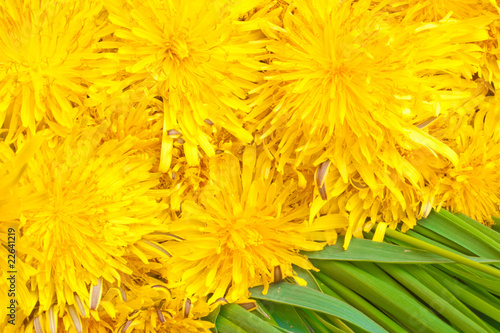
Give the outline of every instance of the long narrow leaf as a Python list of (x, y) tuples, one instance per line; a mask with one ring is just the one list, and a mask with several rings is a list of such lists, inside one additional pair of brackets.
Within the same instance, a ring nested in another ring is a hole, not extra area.
[[(424, 269), (419, 265), (408, 265), (404, 267), (413, 277), (417, 279), (421, 282), (428, 288), (452, 305), (455, 308), (462, 313), (471, 319), (486, 330), (491, 330), (477, 315), (466, 306), (447, 289), (447, 284), (434, 278)], [(433, 270), (437, 269), (436, 266), (427, 266), (428, 270)], [(440, 267), (447, 266), (453, 266), (451, 265), (443, 265)]]
[(473, 256), (474, 254), (465, 248), (454, 242), (444, 236), (426, 228), (420, 224), (418, 224), (411, 230), (407, 230), (406, 234), (411, 236), (415, 233), (417, 233), (431, 239), (442, 246), (446, 246), (450, 249), (452, 249), (462, 254)]
[(386, 234), (394, 238), (398, 239), (407, 243), (414, 246), (419, 247), (442, 256), (455, 261), (474, 268), (492, 275), (500, 278), (500, 271), (494, 268), (480, 263), (472, 260), (464, 256), (459, 255), (445, 250), (441, 248), (413, 238), (402, 233), (388, 228), (386, 231)]
[(318, 283), (310, 271), (297, 266), (294, 266), (294, 270), (300, 278), (304, 279), (307, 283), (307, 287), (317, 291), (321, 291), (320, 287)]
[(317, 333), (344, 333), (341, 329), (337, 328), (334, 328), (329, 330), (309, 312), (304, 309), (299, 309), (300, 313), (301, 312), (304, 319), (308, 324), (311, 328), (311, 331)]
[(492, 305), (489, 301), (482, 296), (466, 285), (457, 281), (449, 276), (443, 272), (425, 267), (424, 268), (428, 273), (436, 279), (442, 282), (442, 283), (446, 283), (446, 287), (459, 299), (464, 303), (495, 320), (499, 320), (497, 319), (500, 318), (500, 311), (497, 307)]
[(306, 309), (301, 309), (307, 316), (311, 318), (316, 322), (320, 323), (327, 331), (327, 333), (333, 332), (344, 333), (346, 332), (345, 328), (346, 328), (345, 324), (343, 324), (339, 319), (334, 317), (336, 323), (341, 323), (341, 327), (338, 327), (330, 323), (319, 315), (319, 314), (310, 311)]
[(432, 308), (437, 311), (463, 332), (471, 332), (482, 333), (491, 332), (475, 322), (460, 311), (447, 301), (440, 297), (440, 295), (434, 292), (418, 279), (413, 276), (408, 270), (398, 265), (384, 264), (380, 264), (383, 269), (385, 270), (402, 284), (425, 302)]
[(272, 284), (269, 289), (268, 294), (262, 295), (263, 287), (257, 287), (250, 289), (253, 298), (267, 300), (299, 307), (332, 315), (370, 332), (385, 332), (385, 330), (368, 317), (353, 307), (339, 300), (314, 290), (296, 285), (282, 282), (283, 283)]
[(342, 296), (342, 298), (346, 300), (346, 302), (352, 305), (357, 309), (361, 311), (372, 319), (384, 328), (390, 332), (396, 332), (403, 333), (407, 331), (407, 330), (399, 325), (377, 308), (353, 291), (345, 286), (326, 275), (320, 272), (315, 272), (314, 274), (321, 282)]
[(216, 320), (216, 325), (220, 333), (247, 333), (247, 331), (246, 331), (231, 321), (222, 316), (218, 316)]
[(222, 306), (221, 311), (219, 317), (222, 316), (234, 322), (237, 322), (239, 326), (249, 333), (279, 333), (280, 331), (255, 315), (239, 306), (240, 305), (234, 304), (230, 304)]
[(466, 266), (460, 265), (439, 265), (440, 269), (445, 271), (451, 275), (454, 275), (460, 278), (461, 281), (467, 282), (472, 285), (480, 287), (500, 297), (500, 281), (496, 278), (482, 272), (478, 271)]
[[(468, 224), (472, 227), (476, 229), (488, 237), (494, 240), (495, 240), (495, 242), (500, 244), (500, 233), (496, 231), (492, 228), (490, 228), (478, 222), (463, 214), (457, 214), (456, 217), (458, 217)], [(439, 211), (445, 215), (447, 214), (443, 210)]]
[(318, 261), (316, 260), (312, 263), (317, 267), (326, 275), (352, 289), (389, 315), (397, 320), (413, 331), (446, 332), (454, 332), (455, 330), (444, 322), (425, 306), (414, 298), (387, 283), (352, 265), (344, 262), (332, 261)]
[[(220, 310), (221, 306), (218, 306), (217, 308), (212, 311), (209, 315), (204, 318), (204, 319), (213, 323), (214, 324), (216, 324), (217, 319), (220, 312)], [(216, 327), (210, 328), (211, 332), (216, 333), (218, 333), (217, 325), (214, 326)]]
[(420, 221), (420, 225), (421, 225), (452, 240), (458, 244), (466, 248), (480, 257), (495, 259), (500, 259), (500, 244), (490, 238), (480, 231), (470, 226), (462, 220), (450, 213), (443, 210), (441, 213), (432, 212), (426, 219)]
[(297, 312), (295, 308), (289, 305), (279, 303), (271, 302), (263, 302), (266, 308), (279, 326), (293, 332), (298, 333), (310, 333), (308, 326), (304, 322)]
[[(400, 246), (363, 239), (352, 239), (347, 251), (343, 249), (343, 237), (339, 237), (335, 245), (325, 247), (322, 251), (308, 252), (302, 252), (310, 259), (334, 260), (351, 261), (366, 261), (375, 262), (398, 263), (450, 263), (454, 262), (453, 260), (431, 252), (407, 246)], [(487, 263), (500, 263), (500, 259), (497, 260), (469, 257), (464, 256), (470, 260)]]

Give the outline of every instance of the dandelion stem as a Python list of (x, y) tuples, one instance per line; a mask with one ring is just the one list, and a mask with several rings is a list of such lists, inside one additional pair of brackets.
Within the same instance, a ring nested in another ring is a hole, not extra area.
[(404, 242), (408, 244), (433, 253), (437, 254), (441, 256), (476, 269), (494, 276), (500, 278), (500, 271), (494, 268), (474, 261), (436, 246), (403, 234), (402, 233), (388, 228), (386, 231), (386, 235), (388, 236)]

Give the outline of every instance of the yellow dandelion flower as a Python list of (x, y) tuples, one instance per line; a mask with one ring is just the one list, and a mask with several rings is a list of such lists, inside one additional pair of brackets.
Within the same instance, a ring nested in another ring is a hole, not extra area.
[(494, 96), (482, 103), (479, 109), (465, 126), (463, 126), (455, 133), (454, 140), (455, 149), (460, 157), (458, 165), (443, 168), (439, 181), (436, 185), (438, 189), (435, 202), (437, 208), (443, 207), (467, 215), (475, 220), (489, 224), (493, 223), (492, 216), (499, 217), (500, 208), (500, 133), (498, 129), (500, 122), (500, 109), (498, 105), (498, 97)]
[(395, 0), (385, 1), (376, 0), (371, 2), (374, 7), (383, 6), (382, 10), (389, 12), (404, 22), (435, 22), (450, 17), (456, 19), (465, 19), (479, 16), (483, 14), (487, 11), (496, 11), (495, 6), (492, 1), (486, 0), (481, 1), (473, 0), (455, 0), (451, 1), (445, 0), (423, 1), (414, 0), (400, 1)]
[(183, 238), (184, 241), (169, 244), (169, 248), (172, 252), (172, 257), (167, 264), (166, 275), (173, 286), (185, 289), (188, 295), (204, 296), (212, 292), (209, 303), (223, 297), (231, 302), (248, 296), (248, 288), (257, 285), (264, 285), (268, 288), (269, 283), (293, 276), (292, 263), (308, 270), (314, 268), (306, 258), (298, 253), (299, 250), (313, 251), (321, 249), (324, 244), (311, 241), (308, 233), (324, 229), (320, 227), (309, 226), (306, 220), (309, 214), (307, 200), (312, 193), (307, 189), (301, 189), (293, 179), (286, 179), (277, 172), (265, 153), (257, 154), (255, 146), (248, 146), (243, 153), (242, 168), (238, 159), (230, 153), (222, 154), (210, 159), (210, 184), (203, 188), (198, 202), (186, 201), (182, 204), (182, 217), (166, 227), (169, 232)]
[[(134, 143), (134, 148), (141, 153), (146, 153), (152, 157), (158, 158), (161, 147), (161, 135), (163, 123), (162, 109), (163, 105), (162, 101), (156, 98), (154, 94), (148, 94), (140, 88), (136, 87), (138, 89), (130, 89), (116, 96), (109, 98), (103, 103), (95, 107), (89, 107), (86, 111), (92, 121), (88, 121), (92, 126), (107, 122), (111, 123), (108, 129), (104, 134), (104, 140), (106, 141), (115, 139), (119, 141), (124, 139), (128, 136), (132, 136), (138, 140)], [(158, 169), (156, 161), (154, 168)]]
[[(22, 312), (16, 310), (16, 305), (11, 305), (10, 300), (14, 300), (16, 294), (22, 297), (29, 295), (29, 291), (25, 283), (34, 272), (34, 268), (16, 260), (16, 251), (20, 236), (19, 229), (19, 220), (22, 208), (29, 208), (31, 202), (44, 196), (44, 193), (30, 195), (29, 187), (19, 188), (17, 184), (27, 167), (29, 161), (39, 148), (43, 141), (38, 134), (16, 152), (4, 142), (0, 142), (0, 256), (0, 299), (9, 301), (8, 306), (0, 307), (0, 330), (4, 331), (8, 327), (16, 329), (22, 320)], [(17, 271), (15, 278), (11, 279), (11, 271)]]
[(0, 126), (11, 129), (7, 142), (26, 128), (32, 133), (36, 131), (42, 121), (61, 134), (67, 133), (73, 126), (75, 120), (81, 113), (90, 85), (102, 78), (96, 62), (100, 56), (93, 50), (93, 46), (105, 33), (98, 21), (102, 6), (101, 1), (61, 1), (39, 0), (17, 1), (2, 1), (0, 8), (0, 101)]
[[(183, 153), (182, 147), (185, 142), (182, 135), (174, 143), (172, 154), (172, 166), (168, 172), (164, 173), (160, 179), (160, 183), (152, 192), (158, 198), (169, 204), (173, 217), (180, 213), (182, 202), (187, 200), (197, 202), (203, 187), (209, 183), (209, 160), (205, 158), (201, 159), (198, 166), (190, 166)], [(217, 130), (215, 128), (209, 139), (219, 148), (215, 152), (216, 155), (223, 154), (225, 151), (235, 155), (241, 155), (244, 150), (246, 145), (232, 135), (227, 131), (223, 129)]]
[[(464, 22), (443, 22), (433, 26), (419, 25), (399, 26), (391, 25), (386, 14), (368, 10), (369, 1), (349, 2), (333, 2), (319, 0), (311, 2), (297, 1), (297, 6), (286, 8), (283, 30), (267, 47), (271, 52), (265, 84), (261, 86), (262, 96), (251, 105), (254, 109), (249, 117), (259, 118), (260, 139), (266, 142), (277, 142), (279, 158), (298, 166), (307, 157), (316, 165), (328, 159), (340, 170), (344, 181), (348, 181), (347, 166), (352, 163), (371, 164), (380, 151), (396, 144), (410, 150), (426, 147), (455, 163), (458, 156), (447, 146), (416, 126), (440, 114), (446, 114), (469, 99), (475, 83), (469, 80), (479, 67), (481, 48), (465, 42), (481, 41), (489, 37), (484, 27), (492, 20), (488, 17)], [(440, 74), (438, 82), (429, 78), (433, 73)], [(464, 61), (465, 53), (472, 59)], [(476, 33), (467, 35), (471, 28)]]
[[(128, 332), (134, 330), (142, 332), (149, 332), (154, 333), (158, 332), (173, 333), (196, 332), (210, 332), (210, 328), (214, 327), (213, 324), (200, 318), (208, 315), (209, 311), (208, 305), (202, 301), (198, 302), (194, 302), (188, 298), (172, 297), (162, 294), (156, 296), (152, 294), (149, 302), (144, 294), (140, 293), (131, 298), (130, 303), (143, 304), (139, 310), (129, 312), (127, 316), (120, 316), (117, 320), (115, 326), (123, 332)], [(142, 289), (150, 289), (155, 286), (146, 286)], [(162, 289), (159, 285), (155, 289)], [(123, 306), (127, 306), (126, 302)]]
[[(382, 222), (394, 229), (400, 224), (403, 231), (413, 228), (416, 224), (417, 220), (428, 215), (433, 207), (432, 199), (435, 192), (427, 183), (431, 181), (437, 182), (439, 167), (445, 168), (448, 163), (432, 155), (429, 151), (423, 149), (413, 151), (404, 157), (394, 152), (394, 156), (398, 156), (398, 168), (393, 168), (382, 162), (370, 164), (370, 173), (358, 173), (351, 165), (349, 174), (353, 175), (346, 184), (342, 179), (340, 172), (335, 166), (328, 165), (328, 172), (323, 172), (323, 167), (319, 168), (317, 174), (317, 194), (312, 203), (310, 221), (315, 221), (319, 220), (331, 223), (331, 228), (336, 230), (336, 233), (345, 235), (344, 247), (346, 250), (352, 237), (363, 238), (363, 232), (367, 232), (378, 223)], [(339, 220), (331, 217), (331, 214), (340, 214), (347, 217), (344, 225), (338, 224)], [(425, 164), (422, 171), (418, 169), (421, 164)], [(314, 218), (319, 214), (320, 218)], [(321, 178), (323, 183), (318, 182)]]
[[(257, 119), (254, 129), (259, 130), (257, 138), (278, 162), (278, 170), (282, 171), (285, 166), (316, 165), (320, 174), (321, 165), (328, 163), (332, 173), (327, 178), (325, 172), (316, 186), (316, 198), (311, 207), (311, 221), (315, 218), (327, 199), (337, 200), (334, 205), (339, 206), (335, 213), (349, 213), (349, 226), (346, 231), (346, 247), (352, 235), (362, 236), (362, 230), (383, 220), (393, 225), (402, 219), (406, 228), (414, 226), (417, 217), (422, 217), (431, 199), (430, 177), (435, 173), (434, 168), (424, 174), (414, 164), (424, 154), (454, 165), (458, 164), (458, 155), (445, 142), (430, 134), (427, 127), (438, 117), (445, 119), (451, 114), (465, 114), (479, 102), (475, 94), (477, 85), (472, 78), (481, 66), (482, 49), (475, 43), (489, 38), (486, 28), (493, 20), (491, 14), (463, 21), (446, 20), (432, 24), (395, 24), (388, 13), (376, 8), (370, 10), (370, 1), (296, 1), (293, 6), (284, 6), (283, 27), (271, 36), (268, 48), (271, 52), (265, 78), (266, 82), (254, 91), (261, 94), (250, 105), (254, 107), (247, 120)], [(365, 223), (368, 217), (374, 220)]]
[[(59, 332), (82, 333), (104, 333), (111, 332), (114, 327), (110, 324), (104, 321), (97, 321), (93, 318), (89, 318), (81, 300), (75, 296), (75, 304), (65, 307), (60, 307), (56, 305), (52, 306), (49, 310), (41, 313), (29, 320), (27, 319), (22, 322), (16, 330), (15, 333), (40, 333), (44, 332), (55, 333)], [(8, 327), (6, 327), (8, 332)]]
[(225, 128), (242, 141), (249, 143), (253, 140), (252, 135), (242, 127), (241, 116), (249, 112), (250, 108), (245, 101), (248, 91), (254, 88), (260, 77), (259, 71), (263, 64), (256, 60), (246, 57), (251, 54), (257, 55), (265, 52), (257, 26), (251, 25), (248, 31), (234, 24), (235, 17), (224, 11), (210, 0), (198, 0), (194, 2), (157, 0), (145, 1), (106, 1), (106, 8), (110, 11), (109, 20), (117, 26), (114, 33), (117, 38), (110, 46), (118, 48), (118, 52), (108, 54), (109, 58), (119, 60), (121, 64), (130, 75), (127, 79), (117, 82), (112, 90), (120, 91), (132, 83), (153, 79), (165, 104), (160, 171), (164, 172), (168, 170), (171, 164), (173, 144), (181, 132), (185, 140), (183, 148), (189, 165), (199, 165), (198, 146), (209, 156), (215, 155), (215, 149), (209, 141), (210, 126), (216, 125)]
[(199, 319), (208, 315), (210, 310), (204, 299), (192, 298), (187, 298), (183, 291), (168, 289), (165, 283), (148, 275), (141, 277), (128, 275), (119, 287), (115, 284), (106, 283), (101, 292), (102, 298), (91, 312), (91, 317), (87, 316), (89, 322), (95, 321), (102, 323), (103, 327), (111, 326), (116, 332), (130, 332), (134, 331), (147, 332), (206, 332), (214, 325), (209, 322)]
[(500, 68), (498, 64), (499, 59), (500, 33), (500, 16), (498, 13), (495, 20), (489, 25), (489, 32), (490, 38), (478, 44), (484, 49), (483, 65), (481, 69), (478, 73), (478, 76), (483, 80), (483, 84), (485, 84), (489, 91), (489, 95), (493, 94), (496, 87), (500, 86)]
[(74, 304), (76, 295), (82, 300), (89, 300), (89, 286), (97, 284), (98, 279), (111, 282), (122, 279), (120, 273), (127, 274), (133, 273), (123, 256), (131, 251), (131, 246), (137, 245), (138, 256), (147, 249), (160, 251), (156, 244), (140, 239), (145, 235), (154, 231), (158, 226), (157, 218), (161, 215), (167, 206), (160, 204), (150, 195), (149, 190), (157, 185), (159, 175), (151, 172), (153, 160), (132, 150), (135, 139), (130, 136), (121, 141), (113, 140), (102, 143), (103, 133), (108, 129), (104, 125), (87, 130), (75, 131), (53, 148), (44, 143), (20, 181), (20, 186), (31, 185), (36, 193), (48, 193), (48, 198), (36, 208), (23, 209), (22, 214), (18, 247), (20, 260), (37, 269), (28, 282), (31, 294), (28, 299), (19, 299), (21, 308), (31, 306), (23, 310), (30, 314), (33, 309), (33, 299), (39, 303), (37, 312), (45, 312), (55, 304), (63, 308)]

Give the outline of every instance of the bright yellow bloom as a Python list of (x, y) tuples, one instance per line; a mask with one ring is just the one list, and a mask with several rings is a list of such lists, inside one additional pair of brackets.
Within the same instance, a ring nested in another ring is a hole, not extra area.
[[(329, 176), (323, 175), (317, 186), (321, 195), (312, 205), (312, 220), (323, 204), (320, 200), (333, 199), (338, 209), (326, 209), (341, 214), (349, 213), (349, 227), (347, 231), (346, 246), (352, 233), (362, 236), (361, 231), (380, 221), (388, 222), (394, 226), (401, 220), (410, 228), (426, 211), (433, 192), (429, 177), (417, 168), (419, 158), (426, 156), (457, 165), (459, 157), (446, 143), (431, 135), (426, 127), (437, 117), (447, 119), (451, 113), (466, 114), (480, 102), (474, 99), (477, 85), (472, 79), (481, 66), (482, 48), (472, 43), (489, 39), (486, 27), (493, 19), (491, 15), (460, 21), (446, 20), (432, 24), (412, 24), (402, 25), (393, 21), (388, 13), (369, 9), (370, 1), (299, 1), (284, 9), (283, 28), (274, 34), (268, 48), (271, 52), (265, 78), (267, 82), (254, 91), (261, 93), (251, 104), (254, 108), (248, 119), (258, 119), (255, 129), (259, 130), (258, 138), (277, 160), (280, 172), (287, 163), (295, 166), (328, 163), (332, 171)], [(328, 179), (324, 189), (324, 179)]]
[(500, 15), (496, 14), (496, 20), (489, 25), (489, 32), (490, 38), (478, 44), (484, 49), (483, 65), (478, 75), (490, 91), (490, 96), (494, 91), (496, 87), (500, 86), (500, 68), (498, 64), (500, 59), (499, 55), (500, 53)]
[[(435, 116), (449, 113), (451, 107), (456, 107), (468, 99), (475, 84), (458, 76), (470, 78), (479, 66), (480, 47), (459, 42), (487, 40), (488, 34), (483, 28), (490, 22), (491, 18), (480, 18), (474, 21), (457, 23), (449, 22), (428, 26), (424, 25), (394, 26), (389, 23), (386, 14), (367, 11), (368, 2), (332, 2), (318, 0), (309, 2), (297, 1), (297, 6), (287, 8), (284, 23), (284, 29), (267, 48), (272, 51), (261, 98), (255, 101), (255, 108), (250, 116), (262, 117), (258, 127), (261, 131), (260, 139), (265, 143), (280, 137), (278, 149), (279, 159), (298, 165), (307, 157), (312, 156), (315, 166), (329, 158), (339, 169), (345, 182), (349, 178), (345, 168), (352, 163), (371, 163), (380, 150), (397, 145), (408, 151), (425, 147), (456, 163), (458, 157), (452, 150), (416, 126)], [(429, 76), (444, 71), (450, 75), (441, 74), (438, 82), (429, 80)], [(462, 59), (466, 51), (471, 58), (466, 64)], [(464, 34), (474, 27), (474, 34)], [(272, 112), (267, 113), (267, 105), (272, 106)], [(449, 50), (444, 56), (443, 49)]]
[(463, 126), (454, 133), (453, 140), (450, 138), (456, 152), (460, 155), (459, 164), (455, 166), (450, 165), (439, 174), (438, 188), (435, 201), (438, 208), (443, 207), (453, 211), (462, 213), (480, 222), (493, 223), (492, 216), (500, 218), (500, 134), (499, 130), (500, 122), (500, 116), (499, 97), (488, 97), (486, 101), (480, 105), (480, 109), (467, 122), (454, 117), (454, 123), (463, 122)]
[(276, 171), (264, 152), (257, 154), (255, 146), (247, 146), (242, 157), (242, 168), (236, 157), (228, 152), (210, 159), (210, 184), (203, 188), (198, 202), (185, 201), (182, 205), (182, 215), (180, 219), (171, 223), (167, 229), (172, 233), (184, 239), (180, 242), (174, 242), (168, 245), (173, 254), (165, 273), (172, 285), (185, 289), (188, 295), (204, 296), (212, 292), (209, 304), (223, 296), (231, 302), (248, 296), (248, 287), (265, 284), (266, 288), (270, 283), (293, 275), (292, 263), (308, 270), (314, 268), (304, 256), (299, 254), (299, 250), (313, 251), (321, 249), (324, 244), (311, 241), (309, 234), (317, 230), (326, 230), (322, 227), (308, 226), (307, 219), (309, 212), (307, 202), (311, 195), (310, 190), (300, 188), (293, 179), (286, 179)]
[(496, 6), (495, 1), (485, 0), (437, 0), (427, 1), (411, 0), (401, 1), (397, 0), (383, 1), (377, 0), (372, 2), (372, 7), (376, 7), (383, 5), (382, 10), (388, 12), (406, 24), (409, 22), (436, 22), (445, 18), (450, 17), (454, 19), (464, 19), (476, 17), (482, 15), (488, 11), (496, 11)]
[[(142, 153), (146, 153), (153, 158), (158, 159), (161, 147), (161, 133), (163, 124), (162, 109), (164, 104), (145, 88), (138, 85), (135, 89), (130, 89), (118, 95), (107, 98), (100, 104), (87, 108), (85, 111), (90, 117), (93, 127), (107, 121), (111, 125), (104, 134), (104, 140), (106, 141), (115, 139), (119, 141), (124, 139), (128, 136), (132, 136), (136, 139), (133, 147)], [(154, 171), (158, 170), (158, 161), (154, 162)]]
[(256, 59), (249, 59), (248, 54), (257, 55), (266, 52), (259, 40), (263, 36), (251, 24), (249, 32), (233, 23), (237, 18), (209, 0), (183, 1), (179, 0), (167, 1), (132, 1), (106, 1), (106, 8), (110, 11), (109, 20), (117, 26), (114, 33), (118, 40), (101, 43), (102, 47), (117, 48), (117, 53), (108, 53), (108, 58), (120, 60), (120, 66), (130, 74), (128, 78), (116, 83), (111, 91), (120, 91), (132, 83), (152, 82), (164, 100), (164, 117), (160, 171), (165, 172), (170, 168), (174, 142), (182, 132), (185, 143), (182, 148), (190, 165), (199, 165), (198, 146), (209, 156), (214, 156), (216, 149), (210, 141), (211, 126), (223, 127), (247, 144), (253, 140), (252, 135), (242, 127), (241, 117), (251, 110), (245, 101), (248, 91), (255, 88), (255, 84), (260, 78), (259, 71), (263, 65)]
[(198, 301), (184, 297), (178, 292), (169, 290), (161, 284), (153, 285), (149, 284), (138, 288), (134, 288), (129, 294), (125, 303), (118, 301), (116, 319), (114, 323), (115, 328), (127, 332), (133, 331), (152, 333), (160, 332), (169, 333), (202, 332), (208, 332), (214, 325), (207, 321), (199, 319), (209, 314), (209, 306), (202, 300)]
[(132, 147), (136, 139), (128, 137), (120, 141), (113, 140), (102, 143), (103, 134), (107, 129), (104, 124), (92, 129), (72, 132), (66, 139), (60, 139), (53, 148), (44, 143), (20, 181), (20, 186), (32, 186), (35, 194), (46, 193), (48, 197), (38, 201), (38, 207), (23, 209), (21, 220), (18, 245), (19, 259), (35, 269), (28, 283), (32, 294), (25, 299), (19, 298), (20, 308), (30, 315), (35, 302), (39, 301), (38, 312), (48, 311), (53, 304), (60, 306), (63, 314), (65, 306), (74, 304), (75, 294), (85, 301), (89, 299), (89, 287), (96, 284), (98, 278), (111, 282), (121, 280), (121, 274), (131, 274), (132, 270), (123, 256), (132, 252), (141, 257), (150, 251), (161, 251), (156, 244), (142, 239), (158, 227), (157, 219), (168, 206), (156, 202), (148, 191), (158, 184), (159, 175), (150, 172), (153, 160), (136, 152)]
[[(10, 146), (0, 141), (0, 259), (0, 299), (5, 300), (11, 300), (11, 295), (9, 296), (10, 283), (6, 278), (10, 276), (7, 271), (17, 271), (15, 292), (19, 295), (24, 296), (29, 295), (29, 291), (25, 283), (34, 270), (33, 268), (17, 260), (15, 254), (11, 252), (17, 250), (19, 243), (20, 232), (19, 227), (19, 218), (21, 215), (21, 208), (30, 208), (30, 203), (37, 199), (37, 194), (33, 195), (29, 195), (30, 185), (20, 189), (17, 184), (27, 167), (29, 160), (38, 149), (42, 143), (42, 138), (38, 135), (33, 138), (15, 153)], [(5, 315), (10, 312), (6, 306), (0, 307), (0, 318), (2, 318), (2, 322), (0, 322), (0, 329), (3, 331), (2, 324), (8, 325), (7, 320), (14, 319)], [(16, 317), (16, 326), (20, 323), (22, 315), (19, 311)], [(44, 193), (40, 193), (42, 197)]]
[(27, 321), (18, 326), (17, 332), (63, 332), (93, 333), (138, 331), (143, 332), (208, 332), (209, 328), (213, 327), (212, 323), (199, 319), (209, 314), (210, 308), (203, 299), (188, 299), (182, 291), (176, 290), (169, 290), (162, 281), (146, 276), (142, 279), (134, 278), (127, 276), (122, 281), (121, 286), (103, 281), (102, 285), (97, 292), (92, 292), (90, 301), (94, 308), (90, 309), (86, 301), (75, 296), (73, 305), (69, 306), (53, 305), (50, 309)]
[(76, 118), (80, 115), (91, 86), (102, 78), (98, 63), (99, 55), (94, 50), (95, 43), (106, 33), (103, 29), (98, 17), (102, 8), (100, 1), (82, 1), (20, 0), (10, 1), (2, 0), (0, 6), (0, 126), (11, 129), (10, 135), (6, 139), (7, 143), (26, 129), (33, 133), (44, 124), (60, 135), (66, 135), (72, 128)]

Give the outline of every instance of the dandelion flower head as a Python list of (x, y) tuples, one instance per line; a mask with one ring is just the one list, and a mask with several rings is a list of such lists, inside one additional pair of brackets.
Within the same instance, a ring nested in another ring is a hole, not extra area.
[(61, 139), (53, 149), (44, 143), (19, 182), (21, 186), (32, 183), (35, 194), (46, 193), (46, 197), (38, 198), (39, 207), (22, 210), (18, 248), (20, 260), (36, 269), (29, 282), (31, 293), (28, 299), (20, 300), (20, 307), (29, 314), (33, 309), (34, 303), (38, 302), (38, 312), (48, 311), (53, 304), (60, 306), (73, 305), (75, 295), (86, 302), (89, 298), (89, 287), (97, 284), (98, 279), (112, 282), (121, 280), (121, 274), (131, 274), (131, 270), (123, 256), (128, 253), (128, 248), (141, 241), (143, 236), (154, 231), (158, 224), (157, 219), (167, 206), (159, 203), (147, 192), (157, 184), (159, 175), (150, 172), (152, 160), (146, 156), (138, 154), (132, 149), (134, 138), (128, 137), (121, 141), (115, 140), (100, 142), (107, 127), (103, 126), (74, 132), (65, 139)]
[(182, 214), (179, 220), (173, 221), (168, 227), (168, 231), (185, 239), (169, 245), (172, 255), (166, 275), (174, 285), (185, 289), (188, 295), (196, 294), (202, 296), (210, 294), (209, 304), (222, 297), (231, 302), (248, 296), (248, 287), (260, 285), (268, 286), (270, 282), (293, 276), (292, 264), (308, 269), (314, 268), (304, 256), (298, 253), (299, 250), (314, 251), (322, 248), (325, 243), (313, 242), (307, 235), (316, 230), (307, 224), (309, 208), (303, 204), (305, 199), (311, 195), (309, 190), (299, 188), (297, 182), (292, 179), (285, 180), (275, 169), (265, 153), (257, 153), (255, 146), (247, 146), (242, 157), (242, 168), (237, 157), (229, 153), (218, 155), (210, 160), (210, 179), (212, 183), (204, 187), (198, 202), (185, 201), (182, 205)]

